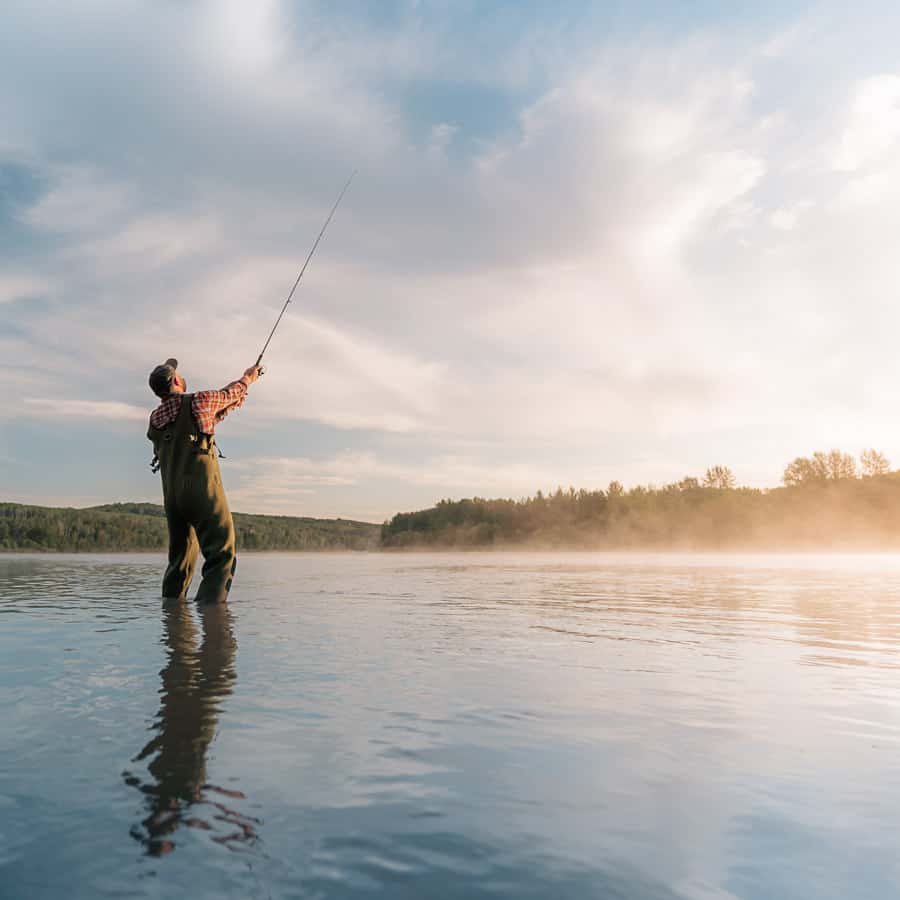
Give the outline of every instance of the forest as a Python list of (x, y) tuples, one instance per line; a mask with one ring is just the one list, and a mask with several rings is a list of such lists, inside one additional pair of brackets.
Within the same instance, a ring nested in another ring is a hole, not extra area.
[(863, 451), (858, 462), (852, 455), (834, 450), (796, 458), (784, 470), (781, 487), (766, 489), (737, 486), (733, 472), (725, 466), (710, 467), (702, 478), (690, 477), (662, 486), (637, 486), (627, 489), (615, 480), (605, 490), (563, 489), (519, 499), (444, 499), (429, 509), (397, 514), (382, 527), (381, 542), (384, 548), (480, 548), (527, 547), (555, 549), (775, 550), (900, 549), (900, 471), (892, 471), (885, 455), (873, 450)]
[[(108, 552), (113, 551), (161, 551), (167, 547), (167, 533), (163, 507), (148, 503), (121, 503), (82, 509), (32, 506), (0, 502), (0, 551)], [(339, 519), (321, 519), (234, 513), (238, 545), (241, 550), (307, 551), (312, 550), (374, 550), (379, 544), (379, 526), (371, 524)]]
[[(348, 520), (234, 513), (238, 544), (241, 550), (300, 551), (321, 550), (541, 548), (550, 549), (795, 550), (900, 549), (900, 470), (893, 472), (883, 453), (865, 449), (858, 459), (835, 449), (795, 459), (785, 467), (780, 488), (739, 487), (731, 469), (718, 465), (708, 469), (702, 478), (689, 476), (667, 485), (626, 487), (614, 480), (604, 490), (568, 489), (516, 499), (446, 499), (427, 509), (396, 514), (381, 526)], [(149, 503), (119, 503), (82, 509), (42, 507), (0, 502), (0, 551), (108, 552), (113, 551), (160, 551), (166, 548), (166, 524), (162, 506)]]

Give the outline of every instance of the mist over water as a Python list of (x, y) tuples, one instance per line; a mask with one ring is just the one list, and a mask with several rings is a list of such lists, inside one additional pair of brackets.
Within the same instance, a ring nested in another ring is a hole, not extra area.
[(900, 820), (900, 556), (517, 554), (243, 555), (230, 607), (199, 614), (192, 604), (163, 606), (157, 594), (162, 560), (154, 556), (0, 556), (0, 897), (170, 897), (175, 890), (195, 897), (590, 898), (885, 898), (898, 896)]

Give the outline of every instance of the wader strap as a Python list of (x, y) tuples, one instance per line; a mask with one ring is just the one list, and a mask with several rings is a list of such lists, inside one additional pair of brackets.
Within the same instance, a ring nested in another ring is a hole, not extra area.
[[(151, 470), (154, 474), (160, 471), (161, 464), (156, 443), (154, 440), (154, 453), (150, 463)], [(166, 430), (162, 435), (162, 441), (171, 441), (173, 436), (172, 429), (168, 425)]]
[(199, 447), (196, 451), (197, 454), (209, 455), (214, 448), (217, 452), (218, 458), (223, 459), (227, 458), (222, 452), (217, 443), (211, 440), (206, 446)]

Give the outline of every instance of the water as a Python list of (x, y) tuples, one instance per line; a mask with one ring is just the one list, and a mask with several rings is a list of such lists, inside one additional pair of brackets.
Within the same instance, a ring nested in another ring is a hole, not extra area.
[(157, 593), (162, 560), (152, 556), (0, 557), (0, 898), (246, 897), (251, 898), (697, 898), (895, 898), (900, 891), (900, 557), (480, 555), (243, 555), (231, 606), (198, 617), (193, 607), (162, 609)]

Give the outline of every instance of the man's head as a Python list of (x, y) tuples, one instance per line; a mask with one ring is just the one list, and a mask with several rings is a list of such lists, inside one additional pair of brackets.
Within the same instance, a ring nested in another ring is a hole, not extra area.
[(149, 377), (149, 386), (158, 397), (163, 398), (173, 393), (183, 393), (186, 389), (186, 382), (176, 370), (178, 363), (176, 359), (170, 357), (166, 362), (155, 367)]

